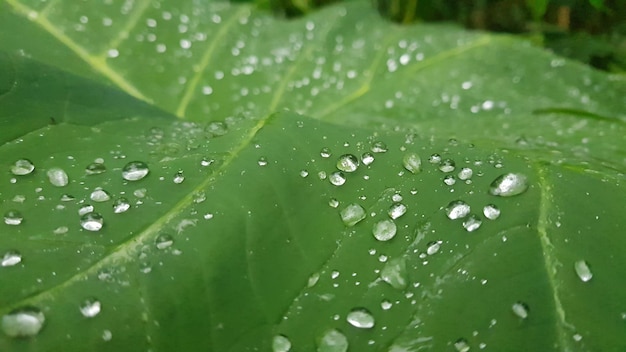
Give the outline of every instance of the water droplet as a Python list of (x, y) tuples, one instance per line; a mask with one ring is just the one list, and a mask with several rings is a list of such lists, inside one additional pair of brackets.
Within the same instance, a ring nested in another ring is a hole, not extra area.
[(205, 167), (210, 165), (216, 160), (208, 158), (203, 158), (201, 161), (201, 166)]
[(318, 273), (313, 273), (309, 278), (307, 283), (307, 287), (310, 287), (308, 288), (315, 286), (318, 281), (320, 277), (320, 274)]
[(359, 161), (357, 157), (355, 155), (351, 154), (344, 154), (339, 157), (336, 166), (340, 171), (348, 172), (352, 172), (356, 171), (359, 165)]
[(87, 175), (97, 175), (106, 172), (106, 167), (103, 163), (97, 162), (95, 162), (90, 164), (86, 167), (85, 171)]
[(81, 227), (86, 230), (91, 231), (99, 231), (103, 226), (104, 220), (102, 216), (98, 213), (94, 212), (90, 212), (85, 214), (81, 216), (80, 221)]
[(470, 347), (468, 343), (464, 338), (459, 338), (454, 344), (455, 349), (459, 352), (466, 352), (470, 351)]
[(10, 267), (20, 263), (22, 260), (22, 256), (20, 252), (14, 250), (10, 250), (6, 252), (2, 258), (1, 265), (3, 267)]
[(470, 168), (465, 167), (461, 169), (458, 174), (458, 178), (461, 180), (466, 180), (470, 179), (473, 175), (473, 170)]
[(403, 199), (402, 195), (399, 193), (394, 193), (391, 198), (393, 202), (401, 202)]
[(133, 161), (126, 164), (122, 169), (122, 176), (125, 180), (132, 181), (137, 181), (142, 179), (148, 175), (150, 171), (147, 164), (141, 161)]
[(432, 154), (429, 158), (429, 162), (432, 164), (438, 164), (440, 163), (442, 159), (440, 155), (435, 153), (436, 154)]
[(147, 189), (143, 188), (139, 188), (141, 189), (135, 189), (137, 190), (133, 191), (133, 195), (137, 197), (138, 198), (142, 198), (146, 197), (147, 193)]
[(59, 168), (52, 168), (47, 171), (47, 175), (50, 183), (55, 186), (58, 187), (63, 187), (67, 185), (69, 181), (68, 175), (67, 174), (63, 169)]
[(419, 155), (415, 153), (409, 153), (404, 156), (403, 160), (403, 164), (404, 168), (414, 174), (419, 173), (421, 170), (421, 159)]
[(388, 310), (392, 308), (393, 304), (391, 301), (384, 299), (381, 303), (381, 308), (384, 310)]
[(451, 172), (455, 170), (455, 163), (453, 160), (449, 159), (444, 159), (439, 165), (439, 170), (443, 172), (447, 173)]
[(174, 241), (172, 236), (168, 234), (160, 234), (156, 239), (155, 243), (157, 248), (161, 250), (164, 249), (171, 247), (173, 245)]
[(524, 302), (518, 301), (512, 305), (512, 310), (515, 315), (523, 319), (525, 319), (528, 317), (529, 309), (528, 305)]
[(502, 175), (497, 178), (491, 183), (489, 192), (493, 195), (505, 197), (513, 196), (518, 195), (525, 192), (528, 187), (527, 178), (525, 175), (517, 173), (508, 173)]
[(290, 341), (286, 336), (282, 335), (277, 335), (273, 337), (272, 346), (272, 351), (275, 352), (289, 352), (291, 349), (291, 343)]
[(374, 327), (375, 323), (375, 319), (369, 311), (364, 308), (355, 308), (349, 312), (346, 318), (347, 322), (353, 326), (358, 328), (369, 329)]
[(501, 212), (499, 208), (493, 204), (488, 204), (483, 208), (483, 212), (484, 216), (488, 219), (493, 220), (497, 219), (500, 215)]
[(376, 141), (372, 143), (371, 147), (371, 151), (375, 153), (384, 153), (388, 151), (387, 145), (384, 142), (380, 141)]
[(394, 288), (402, 290), (402, 289), (406, 288), (407, 284), (406, 275), (407, 277), (406, 262), (402, 256), (401, 258), (395, 258), (387, 262), (381, 271), (380, 274), (381, 279), (386, 282)]
[(60, 226), (53, 230), (53, 233), (56, 235), (61, 235), (67, 233), (69, 230), (70, 229), (66, 226)]
[(78, 214), (81, 215), (81, 216), (94, 211), (94, 207), (91, 205), (87, 204), (82, 206), (81, 206), (78, 211)]
[(340, 203), (337, 199), (333, 198), (332, 197), (329, 201), (329, 206), (334, 207), (332, 208), (336, 208), (338, 207)]
[(468, 232), (472, 232), (476, 230), (481, 226), (482, 222), (482, 221), (477, 215), (473, 214), (472, 214), (463, 222), (463, 226)]
[(375, 159), (373, 154), (368, 152), (364, 153), (363, 152), (361, 159), (363, 164), (367, 166), (367, 165), (371, 165), (373, 163)]
[(45, 316), (38, 308), (32, 307), (24, 307), (12, 311), (8, 314), (4, 315), (2, 319), (2, 329), (5, 334), (11, 337), (31, 337), (37, 335), (42, 328), (45, 322)]
[(457, 200), (449, 203), (445, 210), (448, 218), (453, 220), (463, 218), (469, 215), (471, 209), (469, 205), (463, 201)]
[(406, 213), (407, 209), (406, 205), (405, 205), (401, 203), (393, 203), (388, 210), (388, 214), (390, 218), (395, 220), (396, 219), (400, 217)]
[(181, 184), (185, 179), (184, 173), (181, 169), (174, 174), (173, 181), (176, 184)]
[(446, 175), (443, 179), (443, 181), (446, 185), (451, 186), (455, 184), (456, 182), (456, 178), (452, 175)]
[(207, 125), (206, 130), (210, 135), (215, 137), (222, 136), (228, 133), (228, 128), (226, 124), (222, 122), (212, 122)]
[(309, 174), (307, 170), (303, 169), (304, 170), (301, 170), (299, 174), (302, 178), (306, 178), (308, 175)]
[(378, 222), (374, 224), (372, 231), (375, 238), (380, 241), (387, 241), (392, 239), (396, 235), (397, 229), (395, 222), (389, 219), (385, 219)]
[(22, 215), (19, 211), (15, 210), (8, 210), (4, 215), (4, 223), (8, 225), (19, 225), (21, 224), (23, 220), (23, 216)]
[(75, 200), (75, 197), (69, 194), (63, 194), (60, 199), (61, 201), (66, 202)]
[(96, 316), (100, 313), (101, 309), (101, 305), (100, 301), (94, 298), (90, 298), (88, 299), (87, 299), (81, 304), (79, 308), (81, 313), (84, 317), (91, 318)]
[(589, 263), (584, 260), (579, 260), (574, 263), (574, 265), (575, 271), (581, 281), (586, 282), (590, 281), (592, 279), (593, 275), (590, 269)]
[(340, 186), (346, 183), (346, 178), (342, 171), (337, 171), (330, 174), (329, 179), (330, 183), (336, 186)]
[(95, 189), (90, 195), (90, 199), (96, 202), (104, 202), (110, 200), (111, 198), (110, 194), (106, 191), (100, 188)]
[(317, 352), (347, 352), (349, 345), (348, 341), (346, 337), (343, 333), (336, 329), (331, 329), (324, 332), (323, 334), (318, 340)]
[(267, 158), (265, 157), (260, 157), (257, 162), (258, 162), (259, 167), (260, 166), (266, 166), (268, 162), (267, 163)]
[(11, 173), (14, 175), (20, 176), (27, 175), (33, 172), (35, 168), (34, 164), (29, 160), (27, 159), (18, 159), (11, 167)]
[(116, 199), (113, 204), (113, 210), (115, 214), (123, 213), (130, 209), (131, 205), (129, 201), (125, 198), (121, 197), (121, 198)]
[(440, 249), (440, 247), (442, 243), (442, 241), (432, 241), (427, 244), (427, 251), (426, 251), (428, 255), (433, 255), (437, 253)]
[(325, 180), (327, 177), (327, 175), (325, 171), (319, 171), (318, 174), (318, 178), (321, 180)]
[(346, 206), (340, 213), (341, 218), (345, 225), (350, 227), (355, 225), (359, 222), (366, 218), (366, 214), (365, 209), (359, 204), (354, 203)]
[(329, 158), (332, 155), (330, 149), (326, 147), (325, 147), (321, 149), (320, 153), (321, 157), (325, 158)]

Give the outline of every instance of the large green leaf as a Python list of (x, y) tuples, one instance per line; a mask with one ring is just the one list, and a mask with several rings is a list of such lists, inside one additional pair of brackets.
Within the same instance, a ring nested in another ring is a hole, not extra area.
[[(13, 53), (0, 55), (1, 159), (8, 171), (19, 158), (28, 158), (36, 168), (27, 176), (4, 172), (0, 185), (1, 213), (16, 210), (24, 217), (19, 225), (2, 224), (0, 251), (14, 253), (4, 257), (0, 275), (1, 350), (192, 350), (235, 351), (270, 350), (273, 343), (289, 341), (294, 351), (323, 350), (324, 337), (345, 337), (351, 351), (462, 350), (471, 349), (592, 351), (625, 349), (626, 294), (621, 283), (625, 264), (622, 210), (624, 202), (626, 91), (623, 78), (602, 74), (546, 53), (511, 38), (468, 32), (440, 24), (398, 28), (381, 20), (365, 5), (336, 6), (298, 21), (282, 22), (248, 6), (209, 2), (143, 1), (79, 6), (75, 2), (5, 1), (0, 7), (0, 48)], [(528, 189), (510, 198), (490, 194), (490, 186), (501, 174), (525, 175)], [(398, 233), (389, 241), (378, 241), (372, 231), (396, 202), (404, 205), (408, 211), (394, 220)], [(361, 165), (339, 187), (329, 182), (343, 153), (361, 158)], [(83, 229), (78, 211), (89, 203), (105, 219), (99, 231)], [(124, 180), (121, 169), (131, 161), (146, 162), (151, 172), (139, 181)], [(446, 208), (454, 201), (465, 201), (474, 216), (450, 220)], [(62, 188), (52, 185), (46, 173), (55, 168), (66, 170), (70, 182)], [(372, 328), (358, 328), (347, 317), (362, 316), (365, 308), (375, 321)], [(341, 214), (363, 208), (365, 218), (352, 226), (345, 225)], [(428, 160), (433, 153), (456, 162), (453, 172)], [(482, 209), (492, 203), (502, 212), (496, 220), (488, 220)], [(112, 203), (124, 196), (131, 208), (116, 214)], [(91, 175), (84, 168), (97, 159), (107, 170)], [(40, 332), (23, 330), (37, 325), (35, 310), (46, 317)], [(112, 198), (98, 203), (98, 191), (101, 186)], [(283, 108), (310, 115), (313, 119), (286, 112), (272, 113)], [(16, 322), (15, 311), (31, 309)], [(12, 213), (4, 222), (20, 222)], [(91, 311), (79, 309), (89, 299)], [(67, 74), (39, 62), (71, 71)], [(589, 266), (593, 277), (581, 271)]]

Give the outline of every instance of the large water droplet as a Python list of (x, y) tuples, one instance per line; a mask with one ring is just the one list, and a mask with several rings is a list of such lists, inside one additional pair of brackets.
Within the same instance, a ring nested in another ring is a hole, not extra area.
[(574, 263), (575, 272), (582, 282), (587, 282), (591, 280), (593, 276), (589, 264), (584, 260), (579, 260)]
[(373, 225), (372, 232), (375, 238), (380, 241), (387, 241), (392, 239), (396, 235), (397, 231), (397, 227), (394, 221), (389, 219), (385, 219), (378, 222)]
[(273, 337), (272, 346), (272, 351), (275, 352), (289, 352), (291, 349), (291, 343), (290, 341), (286, 336), (282, 335), (277, 335)]
[(404, 156), (403, 160), (403, 164), (404, 168), (414, 174), (419, 173), (421, 170), (421, 159), (419, 155), (415, 153), (409, 153)]
[(19, 225), (21, 224), (23, 220), (23, 216), (22, 215), (19, 211), (15, 210), (8, 210), (4, 215), (4, 223), (8, 225)]
[(103, 202), (107, 201), (111, 199), (111, 195), (106, 191), (100, 188), (99, 188), (95, 190), (90, 194), (90, 199), (96, 202)]
[(468, 232), (472, 232), (476, 230), (481, 226), (482, 222), (482, 221), (477, 215), (473, 214), (472, 214), (464, 221), (463, 222), (463, 226)]
[(386, 282), (393, 287), (400, 290), (406, 288), (407, 284), (406, 275), (407, 277), (406, 262), (402, 256), (401, 258), (395, 258), (387, 262), (381, 271), (380, 274), (381, 279)]
[(85, 173), (88, 175), (94, 175), (101, 174), (105, 172), (106, 172), (106, 167), (103, 163), (97, 162), (95, 162), (90, 164), (86, 166)]
[(52, 168), (47, 171), (47, 175), (50, 183), (55, 186), (58, 187), (62, 187), (66, 186), (69, 182), (69, 179), (67, 174), (63, 169), (59, 168)]
[(523, 193), (527, 190), (528, 186), (527, 178), (525, 175), (517, 173), (508, 173), (502, 175), (498, 177), (491, 183), (489, 192), (493, 195), (505, 197), (514, 196)]
[(27, 175), (33, 172), (35, 168), (34, 164), (29, 160), (27, 159), (19, 159), (12, 165), (10, 169), (12, 174), (19, 176)]
[(168, 248), (172, 246), (174, 241), (172, 236), (168, 234), (160, 234), (156, 239), (155, 243), (157, 248), (162, 250)]
[(528, 317), (529, 309), (528, 305), (524, 302), (518, 301), (512, 305), (512, 310), (515, 315), (523, 319), (525, 319)]
[(80, 223), (82, 228), (89, 231), (99, 231), (103, 226), (104, 220), (102, 216), (98, 213), (94, 212), (90, 212), (83, 215), (80, 219)]
[(45, 316), (38, 308), (32, 307), (26, 307), (17, 309), (3, 316), (2, 321), (2, 329), (5, 334), (11, 337), (31, 337), (37, 335), (42, 328), (45, 322)]
[(129, 201), (126, 198), (123, 197), (116, 199), (113, 204), (113, 211), (118, 214), (123, 213), (130, 209), (131, 205)]
[(10, 267), (20, 263), (22, 260), (22, 256), (20, 252), (13, 250), (9, 250), (3, 255), (1, 263), (0, 263), (2, 267)]
[(465, 167), (461, 169), (458, 174), (458, 178), (461, 180), (467, 180), (471, 178), (473, 174), (473, 170), (470, 168)]
[(357, 157), (355, 155), (351, 154), (344, 154), (339, 157), (336, 165), (337, 169), (338, 169), (345, 172), (352, 172), (356, 171), (359, 165), (359, 161)]
[(363, 152), (361, 159), (363, 164), (366, 165), (370, 165), (373, 163), (375, 159), (373, 154), (368, 152), (364, 153)]
[(469, 215), (471, 209), (469, 205), (463, 201), (457, 200), (449, 203), (445, 210), (448, 218), (453, 220), (463, 218)]
[(185, 179), (184, 173), (181, 169), (174, 174), (173, 181), (176, 184), (181, 184)]
[(331, 329), (324, 332), (322, 336), (318, 340), (317, 352), (347, 352), (349, 345), (347, 338), (341, 331), (335, 329)]
[(355, 308), (349, 312), (346, 318), (347, 322), (353, 326), (358, 328), (369, 329), (374, 327), (375, 323), (375, 319), (371, 313), (367, 309), (363, 308)]
[(396, 219), (400, 217), (406, 213), (407, 209), (406, 205), (405, 205), (401, 203), (395, 203), (390, 206), (390, 207), (388, 211), (388, 214), (390, 218), (395, 220)]
[(332, 173), (331, 173), (328, 178), (331, 184), (336, 185), (334, 186), (339, 186), (343, 185), (346, 181), (346, 178), (342, 171), (337, 171)]
[(500, 215), (501, 211), (498, 207), (492, 204), (487, 204), (483, 209), (483, 213), (487, 219), (493, 220), (497, 219)]
[(470, 351), (470, 347), (468, 343), (464, 338), (459, 338), (454, 344), (455, 349), (459, 352), (466, 352)]
[(122, 169), (122, 176), (125, 180), (132, 181), (137, 181), (142, 179), (148, 175), (150, 171), (147, 164), (141, 161), (133, 161), (126, 164)]
[(354, 203), (348, 205), (343, 209), (341, 210), (340, 215), (342, 220), (346, 226), (353, 226), (364, 219), (365, 219), (366, 215), (365, 209), (361, 205)]
[(84, 317), (90, 318), (94, 317), (100, 313), (101, 309), (101, 305), (100, 301), (94, 298), (90, 298), (88, 299), (87, 299), (81, 304), (79, 308), (81, 313)]

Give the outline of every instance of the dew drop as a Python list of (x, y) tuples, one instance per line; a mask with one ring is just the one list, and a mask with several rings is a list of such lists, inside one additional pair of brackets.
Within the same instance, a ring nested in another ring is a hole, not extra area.
[(35, 167), (33, 163), (30, 160), (26, 159), (19, 159), (12, 165), (10, 169), (12, 174), (18, 176), (22, 176), (30, 174), (34, 171)]
[(141, 161), (133, 161), (126, 164), (122, 169), (122, 176), (125, 180), (132, 181), (137, 181), (142, 179), (148, 175), (150, 171), (147, 164)]
[(265, 157), (260, 157), (257, 162), (259, 166), (266, 166), (268, 162), (267, 163), (267, 158)]
[(104, 330), (102, 334), (102, 337), (103, 341), (110, 341), (112, 338), (112, 332), (109, 330)]
[(181, 184), (185, 179), (184, 173), (181, 169), (174, 174), (173, 181), (176, 184)]
[(456, 182), (456, 178), (452, 175), (446, 175), (443, 179), (443, 181), (446, 185), (451, 186), (455, 184)]
[(130, 209), (131, 205), (129, 201), (125, 198), (121, 197), (121, 198), (116, 199), (113, 204), (113, 210), (115, 214), (123, 213)]
[(579, 260), (574, 263), (574, 268), (577, 275), (581, 281), (586, 282), (590, 281), (592, 279), (593, 275), (590, 269), (589, 263), (584, 260)]
[(100, 188), (99, 188), (95, 190), (90, 194), (90, 198), (92, 201), (99, 202), (104, 202), (110, 200), (111, 198), (110, 194), (106, 191)]
[(454, 344), (456, 351), (461, 352), (466, 352), (470, 351), (470, 347), (466, 339), (462, 338), (459, 338)]
[(436, 154), (432, 154), (429, 158), (429, 162), (432, 164), (438, 164), (440, 163), (442, 159), (440, 155), (435, 153)]
[(443, 241), (432, 241), (427, 244), (427, 251), (426, 251), (428, 255), (433, 255), (437, 253), (440, 249), (442, 242)]
[(327, 177), (327, 175), (325, 171), (319, 171), (318, 174), (318, 178), (321, 180), (325, 180)]
[(344, 154), (339, 157), (336, 166), (340, 171), (348, 172), (352, 172), (356, 171), (359, 165), (359, 161), (357, 157), (355, 155), (351, 154)]
[(328, 204), (333, 208), (337, 208), (338, 207), (340, 203), (337, 199), (333, 198), (330, 199)]
[(499, 208), (493, 204), (487, 204), (483, 209), (483, 213), (486, 218), (490, 220), (494, 220), (498, 218), (499, 217), (501, 212)]
[(394, 288), (401, 290), (406, 288), (407, 284), (406, 275), (407, 277), (406, 263), (405, 259), (403, 258), (395, 258), (387, 262), (381, 271), (380, 274), (381, 279), (386, 282)]
[(342, 171), (337, 171), (332, 173), (331, 173), (328, 178), (331, 184), (338, 186), (345, 184), (346, 180), (346, 178)]
[(289, 339), (284, 335), (276, 335), (273, 337), (272, 346), (272, 351), (275, 352), (289, 352), (291, 349), (291, 343)]
[(525, 175), (517, 173), (508, 173), (500, 176), (495, 179), (491, 184), (489, 190), (490, 194), (498, 196), (506, 197), (518, 195), (525, 192), (528, 187), (527, 178)]
[(8, 314), (4, 315), (2, 319), (2, 329), (5, 334), (11, 337), (29, 337), (36, 336), (42, 328), (45, 322), (45, 315), (38, 308), (32, 307), (24, 307), (12, 311)]
[(350, 227), (355, 225), (359, 222), (366, 218), (366, 214), (365, 210), (361, 205), (354, 203), (348, 205), (340, 211), (340, 215), (342, 220), (345, 225)]
[(372, 143), (370, 150), (375, 153), (384, 153), (388, 151), (387, 145), (384, 142), (380, 141), (376, 141)]
[(69, 184), (69, 179), (67, 174), (63, 169), (59, 168), (52, 168), (47, 171), (47, 175), (50, 183), (54, 186), (58, 187), (62, 187), (67, 186), (68, 182)]
[(393, 203), (388, 210), (388, 214), (391, 219), (397, 219), (406, 213), (407, 209), (406, 205), (405, 205), (401, 203)]
[(162, 250), (170, 247), (173, 245), (174, 241), (172, 236), (168, 234), (161, 234), (156, 238), (155, 242), (156, 248)]
[(317, 352), (345, 352), (348, 350), (349, 344), (347, 339), (345, 335), (340, 331), (336, 329), (331, 329), (326, 331), (322, 334), (318, 340)]
[(318, 273), (313, 273), (309, 278), (306, 286), (310, 288), (316, 285), (319, 280), (320, 276), (320, 274)]
[(421, 159), (419, 155), (415, 153), (409, 153), (404, 156), (403, 161), (403, 165), (405, 169), (414, 174), (421, 172)]
[(15, 210), (8, 210), (4, 215), (4, 223), (8, 225), (20, 225), (23, 221), (23, 217), (21, 213), (19, 211)]
[(308, 175), (309, 174), (307, 170), (303, 169), (304, 170), (300, 170), (299, 174), (302, 178), (306, 178)]
[(381, 308), (384, 310), (388, 310), (392, 308), (393, 304), (391, 301), (384, 299), (381, 303)]
[(228, 133), (228, 128), (226, 124), (222, 122), (212, 122), (208, 124), (206, 128), (206, 132), (215, 137), (222, 136)]
[(94, 211), (94, 207), (91, 205), (87, 204), (82, 206), (81, 206), (78, 211), (78, 214), (81, 215), (81, 216)]
[(523, 319), (525, 319), (528, 317), (529, 309), (528, 305), (524, 302), (518, 301), (512, 305), (512, 310), (515, 315)]
[(320, 156), (324, 158), (328, 158), (332, 155), (330, 149), (326, 147), (323, 147), (320, 152)]
[(463, 222), (463, 226), (468, 232), (472, 232), (481, 227), (482, 221), (477, 215), (473, 214), (472, 214)]
[(465, 167), (461, 169), (458, 174), (458, 178), (461, 180), (466, 180), (470, 179), (473, 175), (473, 170), (470, 168)]
[(444, 159), (439, 165), (439, 170), (443, 172), (447, 173), (451, 172), (455, 170), (455, 163), (453, 160), (449, 159)]
[(368, 152), (364, 153), (363, 152), (361, 159), (363, 164), (367, 166), (372, 164), (373, 163), (375, 159), (373, 154)]
[(91, 318), (96, 316), (100, 313), (101, 309), (101, 302), (98, 300), (94, 298), (90, 298), (88, 299), (87, 299), (81, 304), (79, 308), (81, 313), (84, 317)]
[(96, 162), (89, 164), (85, 169), (85, 173), (88, 175), (97, 175), (106, 172), (106, 167), (103, 163)]
[(22, 256), (20, 252), (13, 250), (9, 250), (3, 255), (2, 260), (0, 263), (2, 267), (11, 267), (15, 265), (20, 263), (22, 260)]
[(457, 200), (449, 203), (445, 210), (448, 218), (453, 220), (463, 218), (469, 215), (471, 209), (469, 205), (463, 201)]
[(102, 216), (98, 213), (94, 212), (90, 212), (81, 216), (80, 221), (81, 227), (86, 230), (91, 231), (99, 231), (103, 226), (104, 220)]
[(385, 219), (378, 222), (373, 225), (372, 232), (375, 238), (380, 241), (386, 241), (390, 240), (395, 237), (397, 231), (397, 227), (394, 221), (389, 219)]
[(355, 327), (365, 329), (369, 329), (374, 327), (375, 323), (375, 319), (371, 313), (367, 309), (363, 308), (355, 308), (349, 312), (346, 318), (346, 321)]

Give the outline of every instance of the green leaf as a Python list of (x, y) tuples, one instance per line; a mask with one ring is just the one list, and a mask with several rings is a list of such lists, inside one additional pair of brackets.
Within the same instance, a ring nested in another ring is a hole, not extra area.
[[(0, 113), (2, 124), (0, 156), (6, 170), (0, 181), (0, 210), (6, 217), (0, 233), (0, 313), (3, 317), (0, 350), (179, 350), (242, 351), (281, 349), (330, 351), (329, 340), (349, 345), (349, 351), (477, 350), (622, 350), (626, 294), (619, 289), (625, 264), (622, 207), (624, 198), (626, 85), (620, 76), (609, 76), (544, 52), (512, 38), (465, 31), (445, 25), (396, 26), (383, 21), (365, 4), (338, 5), (296, 21), (278, 21), (250, 6), (219, 3), (139, 2), (80, 7), (73, 3), (6, 0), (0, 7), (0, 48), (11, 53), (0, 56)], [(147, 164), (150, 173), (137, 181), (123, 179), (125, 165), (136, 160)], [(36, 168), (23, 176), (11, 171), (20, 158), (27, 158)], [(62, 168), (70, 180), (61, 188), (47, 173)], [(493, 188), (495, 180), (525, 181), (515, 189)], [(103, 217), (102, 228), (94, 215), (78, 215), (87, 204)], [(124, 197), (131, 207), (122, 213), (114, 201)], [(353, 154), (361, 164), (352, 172), (354, 157), (340, 164), (344, 154)]]

